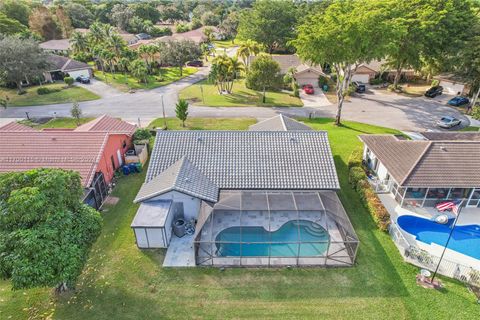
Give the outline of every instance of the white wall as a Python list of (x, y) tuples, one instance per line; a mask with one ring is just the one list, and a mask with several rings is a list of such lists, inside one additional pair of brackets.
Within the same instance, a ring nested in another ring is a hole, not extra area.
[(161, 228), (135, 227), (134, 230), (138, 248), (167, 248), (167, 243), (164, 236), (164, 230), (165, 229)]
[(462, 84), (452, 82), (448, 81), (440, 81), (440, 86), (441, 86), (449, 93), (453, 94), (457, 94), (458, 92), (463, 93), (464, 87), (466, 87)]
[(184, 207), (184, 216), (187, 221), (191, 219), (197, 219), (199, 212), (201, 203), (200, 199), (187, 195), (177, 191), (171, 191), (161, 195), (154, 198), (152, 200), (162, 199), (167, 200), (171, 200), (174, 202), (182, 202)]
[(355, 81), (367, 84), (369, 83), (370, 77), (368, 74), (354, 74), (352, 77), (351, 81)]
[(387, 176), (388, 172), (384, 165), (380, 162), (377, 171), (377, 175), (380, 180), (385, 180)]
[(71, 71), (68, 72), (69, 76), (75, 79), (80, 76), (82, 75), (86, 77), (91, 78), (90, 69), (85, 69), (81, 70)]
[(148, 248), (148, 243), (146, 235), (146, 232), (144, 228), (134, 228), (134, 232), (136, 237), (137, 245), (140, 248)]

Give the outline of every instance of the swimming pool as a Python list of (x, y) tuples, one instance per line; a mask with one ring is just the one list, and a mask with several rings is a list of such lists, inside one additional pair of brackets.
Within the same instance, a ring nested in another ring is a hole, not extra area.
[[(222, 230), (216, 237), (215, 241), (217, 249), (217, 256), (250, 256), (248, 257), (263, 256), (293, 257), (298, 256), (319, 256), (324, 254), (328, 247), (329, 239), (328, 232), (320, 225), (310, 221), (304, 220), (296, 220), (285, 223), (276, 231), (270, 232), (259, 226), (243, 227), (232, 227)], [(270, 243), (273, 242), (300, 242), (317, 242), (315, 243)], [(223, 242), (238, 242), (236, 243), (221, 243)]]
[[(404, 215), (397, 219), (398, 225), (407, 232), (415, 236), (417, 240), (427, 244), (435, 243), (441, 246), (445, 245), (450, 231), (450, 227), (454, 219), (450, 219), (448, 224), (443, 225), (427, 219), (409, 215)], [(456, 225), (450, 241), (447, 248), (463, 254), (480, 260), (480, 225)]]

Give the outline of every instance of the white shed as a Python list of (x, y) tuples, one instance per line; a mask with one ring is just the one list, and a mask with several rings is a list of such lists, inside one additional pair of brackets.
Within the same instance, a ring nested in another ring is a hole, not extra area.
[(172, 231), (173, 212), (172, 207), (173, 202), (170, 200), (155, 200), (142, 202), (132, 222), (131, 227), (135, 234), (137, 246), (140, 248), (167, 248), (170, 242)]

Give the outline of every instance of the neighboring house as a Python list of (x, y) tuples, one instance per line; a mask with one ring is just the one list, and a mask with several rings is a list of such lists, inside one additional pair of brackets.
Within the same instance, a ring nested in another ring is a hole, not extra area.
[(91, 78), (93, 77), (93, 67), (83, 62), (77, 61), (67, 57), (56, 55), (49, 55), (47, 60), (51, 66), (50, 70), (44, 73), (44, 77), (46, 82), (51, 82), (61, 80), (67, 75), (75, 79), (79, 76), (85, 76)]
[(439, 81), (439, 85), (443, 87), (448, 93), (453, 94), (461, 94), (466, 95), (470, 92), (470, 87), (462, 78), (457, 76), (453, 74), (441, 74), (433, 78)]
[[(352, 81), (357, 81), (363, 83), (367, 83), (378, 76), (381, 76), (387, 80), (391, 81), (395, 78), (396, 70), (391, 69), (385, 66), (386, 60), (377, 61), (379, 60), (374, 60), (369, 63), (365, 63), (361, 64), (357, 67), (356, 71), (352, 78)], [(401, 78), (405, 80), (412, 80), (415, 76), (415, 71), (412, 69), (402, 70)]]
[(40, 48), (41, 48), (45, 51), (50, 53), (57, 54), (65, 56), (68, 56), (71, 51), (70, 39), (58, 39), (56, 40), (50, 40), (39, 44)]
[(124, 32), (120, 32), (119, 34), (125, 42), (129, 45), (135, 44), (138, 40), (138, 38), (133, 34)]
[(391, 193), (400, 206), (413, 208), (426, 207), (434, 207), (439, 203), (448, 200), (463, 200), (464, 207), (480, 207), (480, 172), (479, 168), (480, 150), (480, 133), (431, 132), (423, 134), (427, 140), (405, 140), (393, 135), (361, 135), (360, 139), (364, 144), (363, 158), (366, 165), (373, 174), (371, 181), (378, 192)]
[(340, 187), (327, 135), (324, 131), (307, 130), (304, 125), (282, 116), (253, 125), (249, 131), (158, 131), (146, 179), (133, 202), (141, 204), (131, 225), (135, 234), (137, 246), (141, 248), (168, 248), (163, 266), (192, 266), (196, 265), (231, 266), (283, 266), (287, 265), (352, 266), (355, 260), (358, 238), (336, 194)]
[(23, 171), (38, 168), (59, 168), (76, 171), (80, 174), (82, 185), (85, 189), (84, 201), (96, 208), (100, 207), (106, 197), (108, 189), (107, 185), (111, 183), (114, 173), (124, 162), (124, 154), (132, 145), (132, 137), (136, 126), (120, 120), (104, 115), (75, 129), (62, 129), (38, 130), (13, 122), (0, 127), (0, 172)]
[[(272, 59), (277, 62), (280, 66), (280, 74), (286, 74), (290, 68), (295, 68), (294, 78), (300, 86), (307, 84), (310, 84), (318, 88), (318, 78), (324, 74), (319, 66), (312, 66), (308, 64), (302, 62), (297, 55), (271, 55)], [(256, 56), (250, 56), (248, 59), (250, 64), (258, 57)]]
[(140, 34), (136, 34), (135, 37), (138, 40), (148, 40), (153, 38), (148, 34), (144, 33), (138, 33)]

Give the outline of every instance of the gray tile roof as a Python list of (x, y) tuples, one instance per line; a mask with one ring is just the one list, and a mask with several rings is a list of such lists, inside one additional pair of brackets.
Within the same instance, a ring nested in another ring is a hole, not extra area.
[(92, 68), (91, 66), (85, 63), (71, 59), (67, 57), (52, 54), (47, 57), (47, 60), (51, 66), (51, 70), (49, 71), (55, 71), (60, 70), (64, 72), (66, 72), (81, 69), (88, 69)]
[(286, 131), (307, 130), (313, 130), (309, 126), (290, 118), (280, 114), (280, 115), (261, 121), (249, 127), (249, 131)]
[(427, 140), (448, 141), (480, 141), (480, 132), (423, 132), (422, 134)]
[[(279, 64), (280, 68), (280, 73), (283, 74), (287, 73), (289, 69), (293, 67), (296, 68), (297, 72), (306, 71), (304, 70), (311, 69), (321, 73), (321, 67), (312, 66), (306, 63), (302, 62), (298, 55), (294, 54), (288, 54), (286, 55), (271, 55), (271, 58)], [(259, 56), (249, 56), (248, 59), (249, 63), (252, 63)]]
[[(184, 156), (190, 162), (209, 180), (220, 189), (257, 189), (274, 190), (278, 189), (299, 190), (324, 189), (339, 189), (339, 183), (328, 139), (327, 133), (319, 131), (167, 131), (159, 130), (157, 135), (148, 170), (145, 187), (153, 180), (160, 180), (166, 170)], [(171, 186), (172, 182), (167, 179), (167, 184)], [(156, 190), (153, 186), (151, 192)]]
[(143, 184), (135, 200), (135, 202), (143, 201), (162, 194), (166, 192), (174, 190), (202, 199), (207, 201), (216, 202), (218, 199), (219, 190), (215, 184), (211, 181), (189, 161), (186, 157), (182, 157), (164, 171), (150, 180), (149, 182)]
[(480, 187), (480, 141), (439, 141), (411, 140), (400, 140), (391, 135), (361, 135), (360, 138), (377, 157), (397, 182), (402, 186), (421, 187)]

